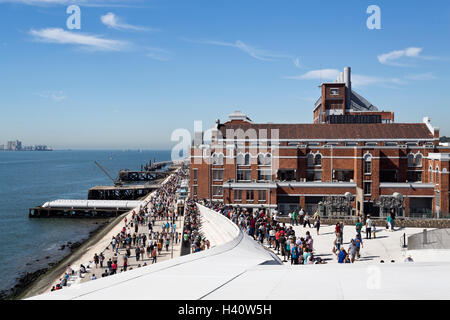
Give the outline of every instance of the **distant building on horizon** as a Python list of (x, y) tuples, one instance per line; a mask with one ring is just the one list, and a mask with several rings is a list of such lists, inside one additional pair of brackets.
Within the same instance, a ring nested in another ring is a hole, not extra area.
[(14, 140), (16, 141), (8, 141), (7, 144), (7, 150), (12, 151), (17, 151), (22, 150), (22, 142), (18, 140)]

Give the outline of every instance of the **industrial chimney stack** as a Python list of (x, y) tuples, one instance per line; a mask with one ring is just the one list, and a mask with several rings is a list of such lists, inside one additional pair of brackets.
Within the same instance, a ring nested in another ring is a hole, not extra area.
[(349, 67), (345, 67), (344, 70), (344, 82), (346, 86), (346, 108), (347, 110), (351, 108), (351, 98), (352, 94), (351, 83), (351, 68)]

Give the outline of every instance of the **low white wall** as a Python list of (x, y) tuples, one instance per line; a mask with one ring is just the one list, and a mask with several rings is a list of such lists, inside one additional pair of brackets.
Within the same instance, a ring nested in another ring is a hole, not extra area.
[(201, 219), (201, 227), (200, 231), (204, 234), (209, 241), (210, 241), (211, 247), (219, 246), (228, 242), (232, 241), (238, 237), (240, 232), (239, 227), (226, 217), (204, 206), (197, 204), (200, 213)]

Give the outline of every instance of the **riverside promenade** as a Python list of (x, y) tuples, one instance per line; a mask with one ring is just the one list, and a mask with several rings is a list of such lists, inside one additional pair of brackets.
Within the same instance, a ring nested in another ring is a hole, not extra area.
[[(133, 216), (139, 213), (141, 209), (148, 205), (152, 209), (154, 204), (163, 193), (162, 190), (172, 184), (175, 184), (172, 189), (180, 184), (183, 175), (182, 168), (178, 168), (175, 172), (166, 178), (162, 183), (162, 187), (158, 190), (154, 191), (145, 198), (140, 206), (131, 210), (115, 220), (105, 228), (109, 229), (106, 233), (100, 240), (93, 243), (86, 248), (78, 248), (84, 250), (84, 252), (73, 252), (80, 255), (74, 260), (70, 261), (70, 268), (75, 272), (68, 278), (67, 287), (91, 280), (90, 279), (94, 273), (97, 279), (101, 277), (102, 272), (106, 269), (107, 262), (113, 255), (111, 248), (111, 242), (112, 238), (120, 234), (125, 227), (127, 231), (134, 228), (130, 228), (130, 224), (133, 220)], [(44, 275), (43, 279), (39, 280), (25, 295), (25, 297), (48, 292), (55, 286), (60, 283), (66, 272), (63, 272), (57, 276), (53, 275), (50, 279)], [(157, 263), (180, 255), (180, 249), (181, 241), (173, 244), (173, 249), (171, 242), (167, 252), (163, 245), (163, 248), (157, 258)], [(152, 259), (147, 257), (146, 253), (142, 253), (143, 260), (136, 261), (136, 255), (133, 247), (131, 256), (128, 259), (128, 270), (136, 268), (145, 264), (151, 264)], [(103, 269), (95, 268), (94, 255), (102, 253), (105, 256)], [(125, 252), (125, 248), (120, 248), (117, 254), (118, 273), (123, 265), (123, 256)], [(161, 232), (161, 225), (168, 221), (162, 217), (154, 222), (153, 232)], [(138, 225), (138, 230), (137, 234), (146, 234), (147, 239), (151, 239), (147, 225)], [(176, 209), (176, 203), (175, 190), (169, 202), (169, 199), (165, 204), (167, 208)], [(176, 231), (181, 232), (183, 228), (183, 221), (182, 217), (178, 217), (176, 224)], [(80, 275), (80, 265), (86, 266), (86, 273)]]

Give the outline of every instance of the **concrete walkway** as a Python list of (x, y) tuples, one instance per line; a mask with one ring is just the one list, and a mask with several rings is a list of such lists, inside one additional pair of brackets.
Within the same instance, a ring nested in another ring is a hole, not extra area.
[[(401, 239), (404, 233), (406, 233), (406, 237), (423, 231), (423, 228), (398, 228), (393, 232), (389, 231), (379, 226), (376, 233), (376, 238), (366, 239), (365, 226), (362, 231), (363, 245), (360, 252), (361, 258), (355, 260), (355, 263), (370, 263), (368, 264), (378, 263), (382, 260), (387, 263), (391, 263), (391, 259), (397, 262), (402, 262), (409, 254), (407, 250), (401, 248)], [(337, 263), (336, 256), (332, 253), (333, 243), (335, 239), (335, 225), (321, 225), (319, 235), (317, 235), (316, 229), (302, 226), (293, 226), (296, 236), (305, 237), (308, 230), (313, 238), (314, 257), (320, 257), (328, 263)], [(350, 245), (350, 240), (356, 236), (355, 226), (349, 225), (344, 226), (344, 243), (343, 245), (346, 251)], [(284, 264), (291, 264), (290, 259), (289, 261)], [(291, 226), (291, 224), (286, 224), (286, 226)], [(282, 255), (278, 256), (282, 259)]]
[[(95, 253), (100, 254), (100, 252), (104, 252), (105, 257), (104, 266), (105, 266), (110, 256), (107, 257), (107, 253), (112, 251), (106, 249), (110, 244), (112, 237), (120, 233), (124, 225), (123, 221), (126, 216), (128, 222), (132, 220), (132, 210), (131, 210), (122, 216), (122, 221), (113, 227), (111, 229), (102, 239), (90, 247), (86, 249), (86, 252), (77, 260), (71, 264), (71, 268), (75, 271), (75, 274), (69, 278), (68, 286), (89, 280), (92, 267), (95, 269), (95, 265), (93, 263), (93, 258)], [(52, 287), (56, 285), (64, 275), (64, 273), (59, 276), (60, 277), (54, 279), (41, 293), (50, 291)], [(85, 277), (81, 278), (78, 276), (79, 272), (78, 273), (81, 263), (87, 268), (88, 273), (84, 275)], [(156, 195), (156, 191), (152, 191), (143, 201), (143, 203), (150, 202)], [(179, 169), (177, 169), (174, 173), (168, 176), (161, 184), (165, 185), (173, 175), (177, 173)], [(118, 260), (119, 271), (122, 264), (123, 266), (123, 261)], [(95, 274), (97, 278), (101, 277), (101, 270)], [(135, 267), (130, 264), (134, 263), (129, 259), (129, 267)], [(179, 229), (177, 224), (177, 231), (182, 230), (182, 225)], [(160, 231), (160, 229), (155, 228), (154, 231)], [(136, 214), (139, 208), (135, 208)], [(132, 249), (132, 254), (135, 252)], [(146, 231), (148, 235), (148, 230), (146, 230)]]
[[(82, 283), (90, 280), (93, 273), (99, 279), (106, 268), (107, 270), (107, 261), (115, 255), (110, 246), (103, 251), (105, 258), (102, 269), (99, 264), (97, 269), (93, 261), (93, 256), (89, 263), (89, 268), (87, 269), (87, 273), (82, 275), (82, 279), (76, 276), (71, 279), (73, 283)], [(181, 246), (181, 240), (176, 243), (171, 241), (169, 246), (169, 250), (167, 252), (164, 246), (160, 254), (158, 254), (156, 263), (180, 256)], [(147, 257), (147, 253), (141, 254), (139, 261), (136, 261), (135, 248), (133, 245), (131, 251), (131, 255), (128, 259), (128, 265), (127, 270), (135, 269), (140, 266), (144, 266), (144, 262), (148, 265), (153, 263), (151, 256)], [(118, 249), (118, 271), (116, 272), (120, 273), (120, 271), (123, 267), (123, 256), (127, 253), (125, 248)], [(148, 225), (139, 225), (137, 234), (145, 234), (147, 237), (147, 244), (149, 238)], [(162, 225), (168, 221), (164, 220), (156, 220), (153, 229), (154, 232), (162, 232)], [(182, 232), (183, 222), (183, 217), (179, 217), (176, 223), (176, 232)]]

